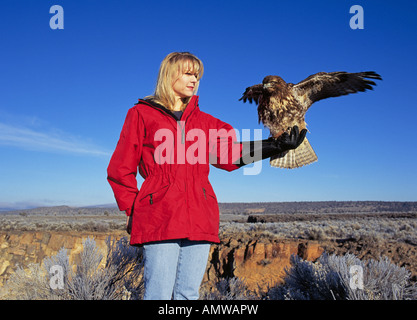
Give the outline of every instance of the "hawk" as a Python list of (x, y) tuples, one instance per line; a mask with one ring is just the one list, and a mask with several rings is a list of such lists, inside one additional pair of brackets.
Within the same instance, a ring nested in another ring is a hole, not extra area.
[[(286, 83), (281, 77), (272, 75), (267, 76), (263, 79), (262, 84), (257, 84), (247, 88), (240, 99), (244, 102), (249, 101), (249, 103), (255, 102), (258, 106), (258, 118), (270, 131), (272, 137), (277, 138), (285, 132), (289, 133), (291, 128), (297, 125), (301, 131), (306, 128), (305, 115), (310, 106), (317, 101), (331, 97), (336, 97), (353, 93), (362, 92), (368, 89), (373, 90), (374, 81), (367, 79), (375, 79), (382, 80), (380, 75), (372, 71), (354, 73), (342, 72), (321, 72), (311, 75), (302, 81), (296, 84), (290, 83)], [(302, 144), (296, 149), (287, 151), (276, 156), (270, 158), (270, 166), (291, 169), (300, 167), (311, 163), (317, 161), (317, 156), (306, 137)]]

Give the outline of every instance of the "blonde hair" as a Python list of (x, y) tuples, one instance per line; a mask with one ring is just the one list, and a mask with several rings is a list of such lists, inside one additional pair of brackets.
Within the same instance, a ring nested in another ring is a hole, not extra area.
[[(197, 93), (199, 82), (203, 74), (203, 62), (194, 55), (188, 52), (172, 52), (165, 57), (160, 66), (158, 77), (154, 94), (144, 98), (155, 100), (154, 101), (161, 104), (171, 110), (175, 102), (175, 97), (173, 89), (173, 85), (180, 76), (185, 73), (193, 73), (197, 79), (194, 89), (194, 94)], [(183, 108), (188, 103), (191, 97), (182, 98)]]

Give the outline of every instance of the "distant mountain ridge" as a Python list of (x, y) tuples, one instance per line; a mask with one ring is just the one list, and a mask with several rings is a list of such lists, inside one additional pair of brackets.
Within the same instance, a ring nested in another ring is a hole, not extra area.
[[(224, 214), (251, 214), (262, 213), (277, 214), (300, 213), (354, 213), (391, 212), (417, 212), (417, 202), (383, 201), (307, 201), (303, 202), (241, 202), (219, 203), (220, 212)], [(83, 207), (58, 206), (30, 208), (26, 209), (16, 209), (12, 210), (7, 207), (5, 211), (0, 208), (0, 215), (12, 214), (29, 215), (94, 215), (98, 214), (102, 215), (104, 211), (107, 215), (120, 214), (116, 204), (103, 204)]]
[(52, 214), (61, 215), (66, 215), (89, 214), (93, 215), (96, 214), (101, 214), (105, 211), (111, 212), (115, 211), (119, 212), (116, 205), (107, 204), (103, 205), (80, 207), (75, 207), (63, 205), (61, 206), (51, 206), (39, 207), (23, 209), (16, 209), (10, 210), (10, 208), (3, 211), (0, 207), (0, 215), (15, 214), (41, 215), (54, 215)]
[(304, 201), (300, 202), (263, 202), (241, 203), (221, 203), (219, 204), (221, 212), (226, 213), (235, 213), (239, 212), (252, 213), (268, 213), (272, 214), (289, 213), (358, 213), (365, 212), (369, 213), (378, 212), (417, 212), (417, 202), (383, 201)]

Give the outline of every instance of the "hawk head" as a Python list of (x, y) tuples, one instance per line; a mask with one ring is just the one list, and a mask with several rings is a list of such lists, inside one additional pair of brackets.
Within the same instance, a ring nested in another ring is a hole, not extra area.
[(281, 78), (282, 77), (269, 75), (264, 78), (262, 83), (263, 85), (263, 90), (268, 93), (270, 94), (278, 92), (282, 90), (286, 87), (286, 82)]

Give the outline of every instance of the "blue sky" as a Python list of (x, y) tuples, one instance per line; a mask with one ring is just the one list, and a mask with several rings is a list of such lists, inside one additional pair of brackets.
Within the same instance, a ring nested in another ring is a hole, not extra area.
[[(237, 101), (246, 87), (261, 82), (265, 75), (278, 74), (288, 82), (299, 82), (311, 74), (321, 71), (376, 71), (384, 77), (373, 91), (320, 101), (309, 110), (306, 118), (310, 131), (308, 137), (319, 158), (317, 163), (295, 170), (271, 169), (267, 160), (262, 162), (262, 171), (257, 175), (244, 175), (243, 170), (228, 173), (211, 167), (210, 179), (220, 202), (360, 200), (417, 201), (416, 138), (415, 121), (417, 114), (416, 99), (417, 3), (412, 1), (312, 1), (306, 0), (284, 1), (153, 1), (1, 0), (0, 9), (0, 207), (19, 207), (45, 205), (68, 205), (75, 206), (114, 203), (113, 194), (106, 180), (106, 168), (117, 141), (128, 109), (140, 98), (152, 93), (161, 60), (169, 53), (175, 51), (190, 51), (203, 60), (205, 71), (199, 91), (201, 109), (231, 124), (238, 130), (263, 128), (257, 121), (256, 106)], [(48, 24), (52, 16), (48, 11), (52, 5), (61, 5), (64, 10), (64, 30), (52, 30)], [(352, 30), (348, 24), (352, 16), (348, 10), (357, 3), (364, 8), (364, 29)], [(263, 129), (263, 137), (267, 139), (268, 131)]]

